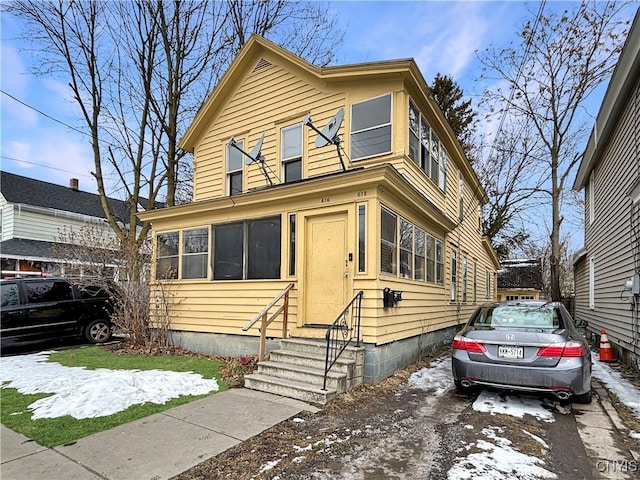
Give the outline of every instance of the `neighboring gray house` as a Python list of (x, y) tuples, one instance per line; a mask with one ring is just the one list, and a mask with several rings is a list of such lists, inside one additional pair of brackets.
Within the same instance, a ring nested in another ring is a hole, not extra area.
[(640, 12), (636, 16), (604, 98), (573, 186), (574, 190), (585, 189), (585, 246), (573, 255), (576, 290), (575, 317), (589, 322), (589, 329), (597, 334), (604, 328), (617, 353), (640, 368), (640, 157)]
[[(54, 184), (2, 171), (0, 175), (0, 188), (1, 234), (0, 251), (2, 278), (16, 276), (39, 275), (77, 275), (79, 266), (73, 266), (57, 257), (55, 245), (69, 235), (60, 234), (73, 231), (77, 233), (84, 227), (92, 227), (105, 239), (115, 237), (107, 222), (98, 195), (78, 190), (78, 179), (71, 179), (69, 187)], [(128, 219), (128, 208), (126, 202), (114, 199), (109, 199), (113, 211), (119, 218)]]

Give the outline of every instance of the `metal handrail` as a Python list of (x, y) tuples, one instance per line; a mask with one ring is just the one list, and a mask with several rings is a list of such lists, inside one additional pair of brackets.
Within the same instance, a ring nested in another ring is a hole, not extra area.
[(363, 295), (363, 291), (359, 291), (329, 327), (326, 332), (325, 337), (327, 343), (325, 361), (325, 368), (323, 386), (323, 390), (326, 390), (327, 377), (330, 370), (336, 362), (348, 345), (355, 339), (355, 347), (359, 346), (360, 336), (361, 306)]
[[(294, 283), (291, 283), (278, 294), (250, 321), (241, 330), (246, 331), (253, 327), (261, 319), (260, 334), (259, 360), (263, 360), (265, 357), (266, 333), (267, 327), (283, 312), (282, 338), (286, 338), (287, 332), (288, 316), (289, 294), (290, 290), (294, 287)], [(267, 318), (270, 309), (279, 301), (283, 298), (284, 296), (284, 302), (272, 315)]]

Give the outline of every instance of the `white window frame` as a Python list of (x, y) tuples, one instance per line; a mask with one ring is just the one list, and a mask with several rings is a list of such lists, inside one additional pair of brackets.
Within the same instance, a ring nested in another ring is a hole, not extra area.
[[(302, 123), (295, 123), (297, 124), (290, 125), (281, 129), (280, 145), (281, 155), (281, 177), (283, 182), (294, 181), (296, 180), (287, 180), (285, 173), (287, 164), (299, 161), (300, 163), (300, 179), (304, 178), (303, 171), (303, 156), (304, 144), (303, 127)], [(285, 132), (295, 129), (299, 129), (300, 133), (300, 150), (298, 154), (285, 157)]]
[[(392, 152), (393, 144), (393, 127), (392, 123), (393, 115), (393, 97), (391, 93), (387, 93), (385, 94), (370, 98), (355, 103), (351, 105), (351, 121), (350, 144), (351, 155), (350, 156), (352, 161), (362, 160), (376, 156), (388, 154)], [(379, 99), (384, 97), (389, 97), (389, 120), (388, 122), (375, 125), (359, 130), (354, 130), (353, 127), (354, 114), (353, 110), (354, 106)], [(357, 134), (382, 128), (389, 126), (390, 130), (389, 150), (385, 151), (380, 151), (367, 156), (359, 156), (353, 151), (354, 145), (353, 136)]]
[[(244, 155), (238, 149), (227, 144), (226, 149), (226, 185), (227, 195), (230, 196), (240, 194), (243, 192), (244, 184)], [(239, 171), (241, 178), (241, 190), (238, 192), (232, 192), (232, 183), (231, 181), (232, 175), (237, 174)], [(240, 167), (233, 170), (230, 167), (230, 162), (232, 153), (240, 157)], [(244, 140), (240, 139), (241, 140), (235, 139), (237, 145), (242, 151), (244, 148)]]
[(451, 254), (451, 267), (450, 284), (451, 294), (450, 298), (451, 302), (455, 302), (457, 299), (457, 283), (458, 279), (457, 272), (457, 251), (454, 249), (452, 249)]

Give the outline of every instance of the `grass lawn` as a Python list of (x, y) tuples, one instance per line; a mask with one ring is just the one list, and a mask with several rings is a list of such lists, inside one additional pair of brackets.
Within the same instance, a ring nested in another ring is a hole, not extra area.
[[(0, 388), (0, 419), (1, 423), (47, 447), (52, 447), (67, 444), (83, 437), (202, 398), (208, 395), (190, 396), (182, 396), (162, 404), (147, 403), (140, 405), (134, 405), (119, 413), (98, 418), (76, 419), (70, 416), (47, 419), (32, 420), (28, 405), (50, 394), (23, 395), (11, 388)], [(50, 355), (49, 360), (66, 366), (83, 367), (89, 369), (106, 368), (116, 370), (166, 370), (178, 372), (191, 372), (199, 374), (208, 379), (216, 378), (219, 386), (218, 393), (229, 388), (220, 374), (221, 369), (225, 366), (224, 362), (209, 358), (172, 355), (155, 355), (115, 354), (96, 346), (59, 351)]]

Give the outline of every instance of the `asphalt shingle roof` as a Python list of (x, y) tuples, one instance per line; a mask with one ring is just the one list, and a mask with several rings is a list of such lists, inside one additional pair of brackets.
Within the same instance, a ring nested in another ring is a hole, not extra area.
[(51, 259), (56, 257), (53, 251), (54, 242), (49, 242), (14, 238), (0, 242), (0, 250), (4, 256), (19, 256), (33, 258)]
[[(106, 218), (100, 202), (99, 195), (87, 192), (72, 189), (72, 188), (30, 178), (7, 172), (0, 171), (0, 191), (5, 198), (7, 202), (14, 204), (23, 204), (72, 212), (100, 218)], [(109, 198), (109, 203), (114, 214), (120, 219), (127, 220), (128, 207), (125, 201)]]

